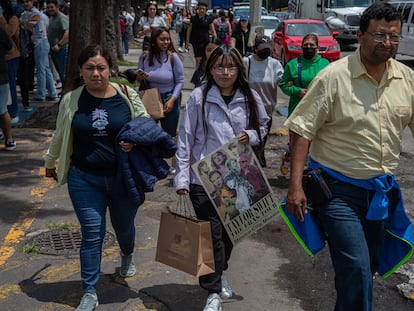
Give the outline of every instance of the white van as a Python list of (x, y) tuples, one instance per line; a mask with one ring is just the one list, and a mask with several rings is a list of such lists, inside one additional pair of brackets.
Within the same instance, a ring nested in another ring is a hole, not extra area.
[(395, 6), (402, 16), (403, 21), (401, 37), (397, 54), (401, 54), (410, 56), (414, 56), (414, 0), (398, 1), (393, 0), (387, 2), (394, 6)]

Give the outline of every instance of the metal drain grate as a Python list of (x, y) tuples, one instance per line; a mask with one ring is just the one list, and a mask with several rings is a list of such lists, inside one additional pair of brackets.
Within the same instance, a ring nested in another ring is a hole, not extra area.
[[(43, 232), (31, 238), (29, 242), (31, 245), (35, 246), (39, 253), (43, 254), (52, 255), (71, 255), (78, 254), (81, 244), (81, 234), (80, 230), (53, 230), (51, 231)], [(106, 232), (103, 244), (103, 249), (113, 245), (115, 241), (115, 238), (113, 234), (109, 232)]]

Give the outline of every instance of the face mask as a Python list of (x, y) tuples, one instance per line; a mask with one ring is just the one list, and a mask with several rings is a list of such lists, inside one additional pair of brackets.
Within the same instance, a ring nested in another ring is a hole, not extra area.
[(316, 48), (312, 48), (306, 47), (307, 48), (302, 48), (303, 54), (303, 56), (304, 58), (309, 60), (313, 58), (316, 54)]
[(271, 52), (270, 48), (263, 48), (265, 49), (258, 50), (256, 54), (257, 54), (259, 58), (264, 59), (268, 58), (271, 54)]

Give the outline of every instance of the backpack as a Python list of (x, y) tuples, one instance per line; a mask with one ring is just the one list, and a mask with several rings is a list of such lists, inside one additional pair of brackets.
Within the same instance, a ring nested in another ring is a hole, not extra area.
[(225, 40), (225, 39), (228, 34), (228, 27), (227, 22), (225, 19), (223, 20), (220, 18), (218, 18), (215, 23), (215, 29), (217, 34), (217, 38), (221, 40), (221, 41)]

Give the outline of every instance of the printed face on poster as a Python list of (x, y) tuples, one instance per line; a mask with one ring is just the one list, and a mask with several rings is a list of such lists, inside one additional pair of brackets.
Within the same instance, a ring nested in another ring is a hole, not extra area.
[(209, 155), (192, 165), (193, 170), (201, 182), (211, 201), (215, 207), (220, 218), (229, 236), (234, 244), (258, 230), (278, 216), (277, 201), (254, 153), (250, 145), (243, 145), (239, 143), (237, 138), (235, 138)]

